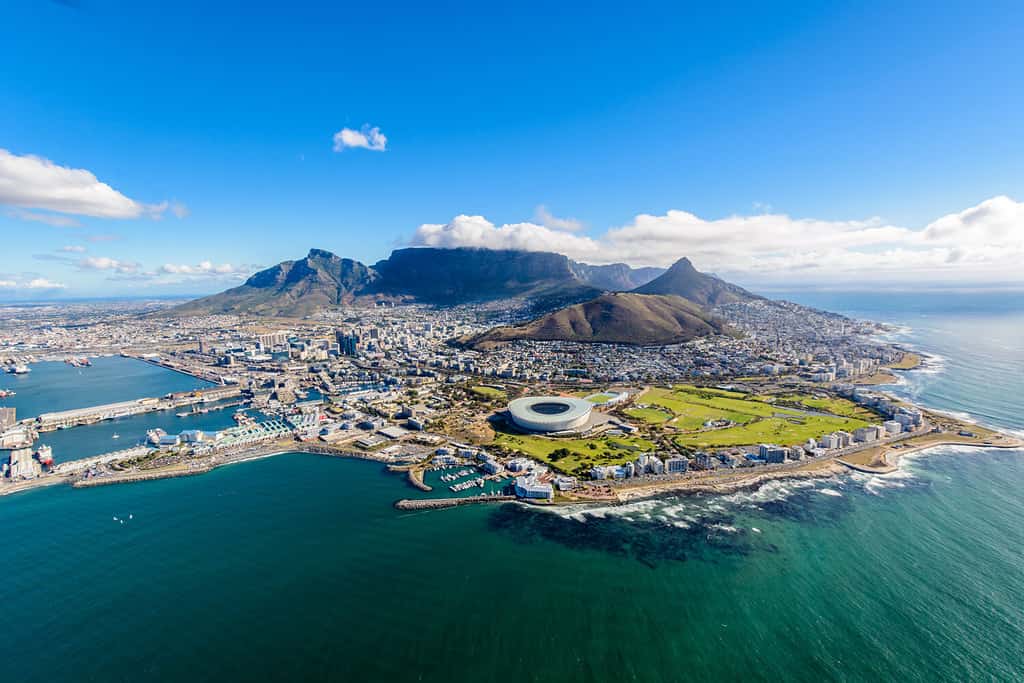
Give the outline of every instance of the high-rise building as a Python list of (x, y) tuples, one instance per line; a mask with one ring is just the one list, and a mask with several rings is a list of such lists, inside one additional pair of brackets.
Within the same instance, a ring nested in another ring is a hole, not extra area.
[(337, 343), (339, 348), (339, 353), (346, 356), (357, 356), (360, 340), (359, 336), (353, 331), (341, 330), (337, 330), (335, 334)]

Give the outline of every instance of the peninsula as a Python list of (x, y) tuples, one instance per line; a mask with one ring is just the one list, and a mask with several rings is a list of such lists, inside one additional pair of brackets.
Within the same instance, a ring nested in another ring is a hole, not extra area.
[[(63, 482), (82, 487), (202, 474), (220, 466), (280, 453), (302, 452), (377, 460), (408, 480), (427, 508), (515, 499), (541, 505), (624, 501), (671, 492), (725, 492), (779, 478), (831, 476), (841, 471), (891, 472), (903, 455), (941, 444), (1003, 448), (1024, 446), (1018, 439), (902, 401), (874, 387), (928, 360), (917, 351), (875, 341), (881, 325), (760, 296), (698, 270), (684, 257), (667, 271), (578, 264), (558, 254), (460, 249), (401, 250), (371, 267), (314, 248), (307, 257), (262, 271), (238, 288), (197, 301), (90, 304), (3, 310), (3, 366), (12, 377), (47, 359), (61, 359), (87, 379), (90, 357), (113, 354), (195, 377), (214, 386), (190, 392), (17, 416), (19, 392), (6, 389), (0, 414), (0, 495)], [(110, 421), (183, 408), (181, 418), (229, 408), (234, 425), (213, 429), (184, 428), (177, 434), (157, 427), (121, 435), (116, 448), (91, 454), (55, 452), (45, 441), (52, 430), (88, 430)]]

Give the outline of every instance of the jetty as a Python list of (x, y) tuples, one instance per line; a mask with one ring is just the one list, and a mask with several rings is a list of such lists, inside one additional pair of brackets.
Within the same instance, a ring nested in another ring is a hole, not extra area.
[(456, 498), (412, 499), (400, 499), (393, 504), (396, 509), (405, 511), (424, 510), (433, 510), (482, 503), (498, 503), (516, 501), (516, 495), (500, 495), (491, 495), (471, 496)]
[(194, 391), (171, 394), (161, 398), (150, 397), (63, 411), (44, 413), (35, 418), (30, 418), (22, 423), (32, 426), (39, 432), (44, 432), (96, 423), (102, 421), (144, 413), (209, 403), (237, 397), (243, 392), (240, 386), (219, 386)]

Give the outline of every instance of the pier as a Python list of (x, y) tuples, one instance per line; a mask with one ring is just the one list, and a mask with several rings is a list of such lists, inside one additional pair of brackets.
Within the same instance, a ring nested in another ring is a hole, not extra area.
[(407, 511), (416, 510), (433, 510), (482, 503), (508, 502), (515, 501), (516, 497), (512, 495), (487, 495), (483, 496), (473, 496), (458, 498), (412, 499), (402, 499), (395, 502), (394, 507), (399, 510)]
[(145, 413), (213, 402), (241, 395), (242, 391), (237, 385), (228, 387), (214, 387), (181, 394), (171, 394), (162, 398), (150, 397), (95, 406), (41, 414), (37, 417), (26, 421), (40, 432), (44, 432), (90, 424), (112, 419)]
[(57, 475), (70, 475), (82, 472), (92, 467), (134, 458), (145, 455), (155, 449), (144, 445), (140, 445), (103, 454), (60, 463), (56, 464), (53, 468), (53, 473)]

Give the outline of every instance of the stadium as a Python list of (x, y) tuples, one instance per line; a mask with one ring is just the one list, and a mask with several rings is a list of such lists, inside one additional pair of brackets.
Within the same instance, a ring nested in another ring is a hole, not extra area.
[(548, 433), (578, 431), (587, 425), (591, 416), (593, 404), (583, 399), (554, 396), (541, 396), (515, 399), (508, 406), (509, 413), (514, 424), (520, 428), (531, 432)]

